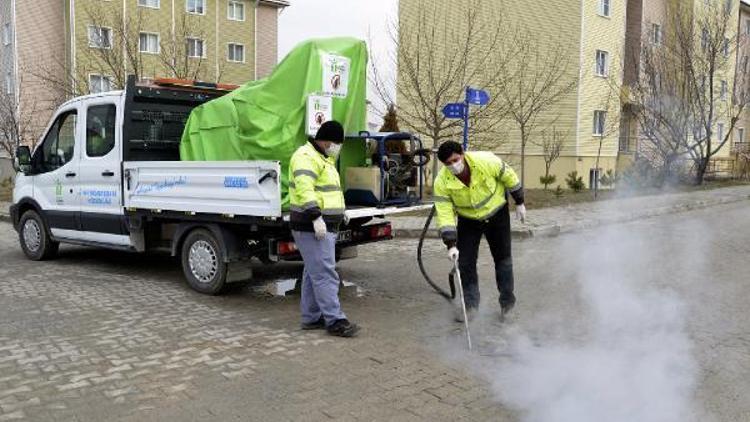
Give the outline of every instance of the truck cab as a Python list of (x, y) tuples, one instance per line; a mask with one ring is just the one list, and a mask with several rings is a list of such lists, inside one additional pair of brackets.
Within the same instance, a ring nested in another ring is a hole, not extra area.
[[(42, 228), (37, 219), (27, 220), (22, 229), (33, 241), (26, 245), (22, 244), (26, 253), (39, 258), (49, 256), (57, 241), (98, 244), (126, 247), (130, 244), (128, 233), (123, 220), (121, 186), (122, 162), (121, 140), (123, 92), (112, 92), (80, 97), (65, 103), (56, 111), (29, 162), (17, 177), (14, 192), (14, 215), (33, 209), (44, 224)], [(56, 240), (45, 245), (37, 244), (43, 228)]]

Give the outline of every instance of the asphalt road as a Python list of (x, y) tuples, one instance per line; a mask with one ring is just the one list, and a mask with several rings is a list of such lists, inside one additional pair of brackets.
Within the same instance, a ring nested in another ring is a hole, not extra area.
[[(610, 228), (514, 243), (518, 305), (510, 320), (499, 322), (489, 254), (484, 250), (480, 259), (482, 302), (480, 315), (471, 327), (476, 351), (467, 353), (461, 325), (451, 322), (452, 308), (425, 286), (415, 263), (416, 240), (400, 240), (361, 248), (358, 259), (340, 263), (342, 278), (358, 285), (343, 292), (343, 305), (350, 318), (364, 327), (359, 339), (332, 339), (321, 332), (298, 331), (297, 296), (272, 297), (256, 286), (244, 286), (219, 297), (202, 296), (186, 288), (177, 263), (167, 256), (144, 256), (76, 247), (62, 247), (59, 259), (36, 264), (24, 259), (11, 226), (0, 222), (0, 420), (408, 420), (597, 421), (750, 421), (750, 315), (750, 204), (746, 203), (651, 219)], [(256, 268), (256, 284), (297, 277), (300, 265), (288, 264)], [(440, 243), (430, 240), (425, 253), (429, 270), (442, 281), (449, 267)]]

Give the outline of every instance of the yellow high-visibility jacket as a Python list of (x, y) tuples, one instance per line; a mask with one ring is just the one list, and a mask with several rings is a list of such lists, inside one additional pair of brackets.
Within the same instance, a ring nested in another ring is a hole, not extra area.
[(296, 150), (291, 159), (289, 171), (290, 221), (291, 229), (299, 231), (313, 231), (312, 221), (322, 215), (329, 231), (335, 232), (343, 219), (345, 204), (335, 159), (327, 156), (316, 149), (313, 143), (309, 142)]
[(464, 157), (471, 174), (470, 186), (465, 185), (445, 167), (440, 170), (434, 184), (434, 198), (437, 214), (437, 222), (441, 236), (445, 242), (455, 241), (457, 234), (456, 228), (457, 216), (475, 220), (484, 220), (491, 217), (506, 204), (506, 190), (511, 193), (519, 191), (522, 187), (519, 179), (514, 170), (498, 157), (492, 153), (486, 152), (467, 152)]

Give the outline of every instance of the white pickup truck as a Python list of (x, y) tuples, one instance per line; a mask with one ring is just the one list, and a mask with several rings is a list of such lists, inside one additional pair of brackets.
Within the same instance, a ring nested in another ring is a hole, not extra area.
[[(110, 248), (133, 252), (167, 251), (180, 258), (186, 280), (194, 290), (215, 295), (229, 282), (249, 280), (252, 276), (249, 260), (254, 257), (265, 263), (300, 259), (291, 236), (287, 215), (282, 212), (279, 163), (270, 161), (216, 162), (179, 161), (179, 145), (186, 119), (193, 108), (227, 92), (204, 84), (193, 86), (138, 86), (131, 80), (125, 90), (85, 96), (68, 101), (57, 110), (33, 154), (28, 147), (20, 146), (15, 157), (19, 171), (15, 183), (11, 216), (23, 250), (29, 259), (42, 260), (55, 257), (60, 243)], [(390, 223), (382, 219), (388, 214), (407, 212), (430, 207), (413, 201), (408, 206), (348, 207), (349, 224), (340, 231), (337, 249), (340, 258), (355, 257), (357, 245), (393, 238)]]

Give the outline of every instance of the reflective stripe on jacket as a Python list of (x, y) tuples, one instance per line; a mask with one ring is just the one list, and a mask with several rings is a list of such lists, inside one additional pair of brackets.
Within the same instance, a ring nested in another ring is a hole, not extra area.
[(437, 214), (437, 222), (440, 233), (444, 240), (455, 240), (457, 235), (456, 228), (456, 221), (457, 215), (466, 218), (476, 220), (483, 220), (491, 217), (506, 204), (506, 191), (513, 192), (521, 189), (521, 183), (515, 171), (502, 160), (491, 152), (468, 152), (464, 155), (471, 174), (470, 186), (465, 185), (445, 167), (440, 170), (434, 184), (434, 198)]
[(335, 159), (326, 156), (317, 150), (312, 143), (308, 142), (296, 150), (291, 159), (289, 172), (290, 222), (293, 230), (302, 231), (313, 231), (312, 221), (322, 215), (329, 230), (335, 232), (343, 219), (345, 204)]

